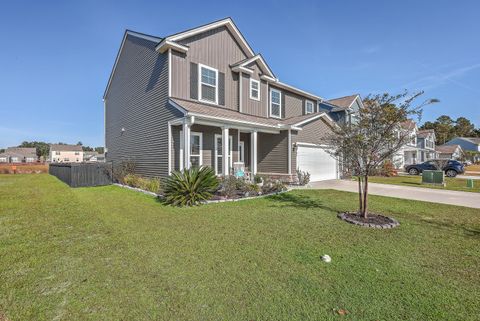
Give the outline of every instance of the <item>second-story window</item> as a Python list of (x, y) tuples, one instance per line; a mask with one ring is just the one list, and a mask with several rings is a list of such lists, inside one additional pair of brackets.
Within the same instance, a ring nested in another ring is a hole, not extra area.
[(305, 103), (305, 114), (309, 114), (314, 112), (314, 103), (312, 101), (306, 100)]
[(273, 117), (277, 118), (281, 118), (281, 93), (280, 91), (275, 89), (271, 89), (270, 92), (270, 116)]
[(200, 87), (199, 85), (200, 93), (200, 100), (207, 102), (218, 104), (218, 70), (199, 64), (200, 74)]
[(252, 79), (250, 79), (250, 99), (259, 100), (260, 100), (260, 82), (256, 80)]

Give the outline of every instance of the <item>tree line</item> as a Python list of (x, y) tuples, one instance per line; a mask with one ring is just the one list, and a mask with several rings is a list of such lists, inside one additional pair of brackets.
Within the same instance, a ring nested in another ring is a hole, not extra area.
[(445, 143), (456, 137), (480, 137), (480, 128), (475, 128), (474, 124), (468, 119), (464, 117), (459, 117), (455, 120), (447, 115), (442, 115), (432, 122), (430, 121), (425, 122), (419, 129), (435, 129), (436, 143), (438, 145), (446, 144)]

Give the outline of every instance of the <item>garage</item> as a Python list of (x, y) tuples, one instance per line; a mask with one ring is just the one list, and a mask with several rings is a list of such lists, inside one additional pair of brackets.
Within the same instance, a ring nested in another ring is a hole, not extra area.
[(317, 146), (305, 146), (298, 144), (297, 147), (297, 168), (301, 170), (310, 173), (310, 181), (317, 181), (335, 179), (337, 178), (337, 160), (334, 158), (322, 148)]

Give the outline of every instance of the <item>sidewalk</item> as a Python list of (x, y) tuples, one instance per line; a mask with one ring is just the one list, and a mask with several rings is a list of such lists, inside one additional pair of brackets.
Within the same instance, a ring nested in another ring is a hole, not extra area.
[[(369, 190), (370, 194), (383, 196), (392, 197), (429, 202), (461, 206), (476, 208), (480, 208), (480, 193), (455, 191), (444, 190), (416, 187), (373, 183), (369, 183)], [(358, 184), (356, 181), (340, 180), (326, 180), (328, 181), (312, 182), (305, 188), (320, 189), (332, 189), (351, 192), (358, 192)]]

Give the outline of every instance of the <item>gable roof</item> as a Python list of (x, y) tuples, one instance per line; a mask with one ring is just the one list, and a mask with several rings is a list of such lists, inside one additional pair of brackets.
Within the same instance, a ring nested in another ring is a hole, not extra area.
[(435, 137), (435, 133), (434, 129), (423, 129), (425, 130), (421, 130), (417, 131), (417, 137), (421, 138), (425, 138), (429, 136), (430, 135), (434, 135)]
[(219, 27), (224, 26), (230, 31), (241, 47), (247, 54), (247, 56), (251, 57), (255, 55), (255, 54), (251, 47), (248, 43), (231, 18), (227, 17), (201, 26), (177, 33), (166, 37), (157, 45), (156, 50), (162, 52), (163, 48), (172, 45), (179, 45), (177, 41), (211, 30)]
[(83, 149), (81, 145), (76, 145), (58, 144), (51, 144), (50, 147), (50, 151), (72, 151), (79, 152), (83, 151)]
[(416, 122), (410, 119), (407, 119), (407, 120), (401, 123), (400, 124), (401, 127), (408, 130), (412, 130), (416, 128), (417, 127)]
[(5, 154), (9, 154), (11, 155), (15, 154), (16, 156), (33, 157), (37, 157), (36, 150), (36, 148), (24, 147), (9, 147), (5, 150)]
[(468, 141), (475, 144), (480, 145), (480, 137), (457, 137), (457, 138)]
[(261, 54), (257, 54), (256, 56), (250, 57), (231, 65), (232, 70), (236, 71), (235, 69), (247, 68), (250, 69), (248, 65), (256, 61), (264, 73), (273, 78), (276, 78), (273, 72), (263, 58)]
[(452, 154), (456, 152), (458, 148), (459, 149), (462, 150), (460, 145), (439, 145), (441, 146), (437, 146), (435, 150), (440, 153)]
[(327, 100), (327, 102), (341, 108), (342, 109), (346, 109), (350, 108), (357, 98), (360, 98), (359, 94), (353, 94), (355, 95), (351, 95)]

